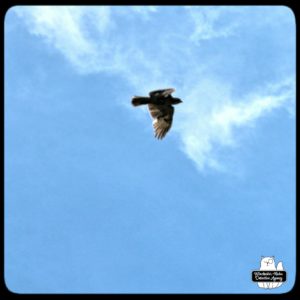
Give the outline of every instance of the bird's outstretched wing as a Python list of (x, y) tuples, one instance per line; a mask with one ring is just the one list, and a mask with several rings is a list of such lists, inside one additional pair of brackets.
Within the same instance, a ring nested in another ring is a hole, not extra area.
[(169, 130), (171, 128), (174, 111), (174, 108), (170, 105), (161, 105), (151, 104), (152, 103), (148, 104), (149, 111), (153, 119), (153, 126), (155, 133), (155, 137), (159, 139), (162, 139), (166, 134)]
[(175, 90), (176, 89), (170, 88), (168, 89), (164, 89), (152, 91), (149, 93), (150, 98), (151, 97), (167, 97), (172, 94)]

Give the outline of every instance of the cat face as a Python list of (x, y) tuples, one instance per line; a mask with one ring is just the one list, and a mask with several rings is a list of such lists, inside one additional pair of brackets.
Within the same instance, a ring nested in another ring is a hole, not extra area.
[(275, 269), (275, 265), (274, 256), (270, 257), (262, 257), (260, 266), (262, 270), (273, 269)]

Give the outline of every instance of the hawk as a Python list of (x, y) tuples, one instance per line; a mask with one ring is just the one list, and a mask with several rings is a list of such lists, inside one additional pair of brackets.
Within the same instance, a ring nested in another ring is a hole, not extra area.
[(182, 99), (172, 97), (171, 94), (176, 90), (172, 88), (164, 89), (152, 91), (149, 93), (149, 97), (134, 96), (132, 99), (132, 105), (134, 106), (147, 105), (152, 118), (153, 118), (153, 125), (155, 133), (155, 138), (161, 139), (164, 137), (171, 127), (174, 112), (174, 108), (172, 105), (178, 104), (182, 102)]

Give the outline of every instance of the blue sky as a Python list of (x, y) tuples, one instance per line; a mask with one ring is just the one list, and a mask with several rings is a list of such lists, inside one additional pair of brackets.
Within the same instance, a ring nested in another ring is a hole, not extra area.
[[(16, 6), (9, 10), (5, 19), (5, 279), (8, 289), (19, 293), (285, 293), (293, 287), (295, 274), (295, 19), (291, 10), (283, 6), (210, 6), (120, 7), (116, 6), (60, 7)], [(176, 96), (185, 101), (176, 107), (172, 129), (161, 142), (153, 137), (152, 122), (146, 108), (133, 108), (130, 103), (132, 95), (147, 95), (150, 90), (174, 86)], [(251, 281), (251, 271), (259, 269), (262, 256), (275, 256), (276, 265), (281, 260), (289, 278), (279, 289), (263, 290)]]

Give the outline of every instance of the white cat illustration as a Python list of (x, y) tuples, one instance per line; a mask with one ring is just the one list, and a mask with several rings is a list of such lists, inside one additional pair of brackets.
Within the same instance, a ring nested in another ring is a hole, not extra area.
[[(281, 271), (285, 270), (283, 268), (282, 262), (280, 262), (277, 264), (277, 268), (276, 269), (275, 263), (274, 256), (270, 257), (263, 257), (263, 255), (260, 264), (260, 270), (263, 271)], [(259, 287), (267, 289), (276, 288), (282, 285), (282, 282), (258, 282), (258, 285)]]

